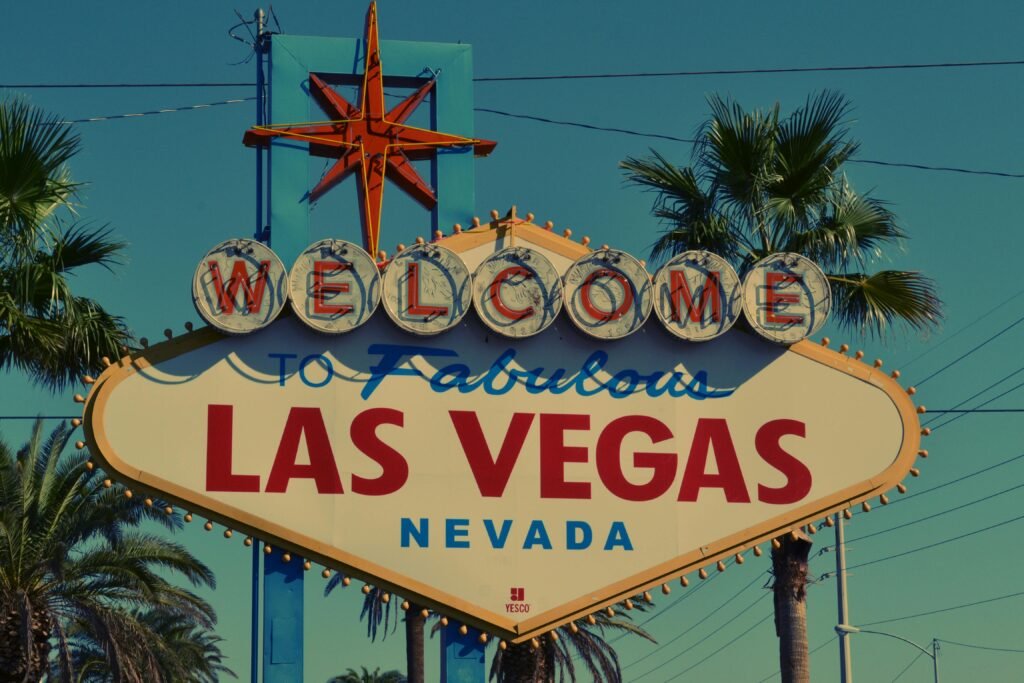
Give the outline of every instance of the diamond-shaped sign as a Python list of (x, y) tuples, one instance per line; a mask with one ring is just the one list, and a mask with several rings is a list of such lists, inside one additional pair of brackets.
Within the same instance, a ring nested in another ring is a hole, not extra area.
[[(884, 371), (805, 340), (786, 349), (735, 328), (710, 343), (685, 343), (653, 321), (621, 341), (598, 340), (579, 332), (564, 314), (537, 335), (518, 340), (496, 334), (471, 312), (449, 331), (433, 336), (409, 335), (379, 311), (365, 325), (339, 336), (322, 335), (286, 312), (266, 329), (243, 337), (224, 336), (208, 327), (117, 361), (98, 379), (86, 401), (86, 426), (90, 447), (104, 468), (133, 488), (159, 492), (186, 507), (266, 540), (273, 546), (392, 590), (513, 642), (526, 639), (888, 490), (909, 470), (918, 447), (920, 428), (912, 401)], [(514, 243), (540, 251), (561, 272), (588, 249), (532, 224), (499, 221), (443, 240), (472, 270), (488, 256)]]

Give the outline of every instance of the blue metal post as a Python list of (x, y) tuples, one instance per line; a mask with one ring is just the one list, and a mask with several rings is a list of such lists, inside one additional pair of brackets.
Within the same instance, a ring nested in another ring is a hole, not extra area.
[(263, 584), (263, 683), (297, 683), (303, 680), (303, 570), (301, 558), (293, 558), (288, 562), (283, 561), (283, 555), (278, 549), (265, 557)]
[(250, 657), (251, 675), (251, 683), (259, 683), (259, 659), (260, 649), (259, 645), (260, 625), (259, 599), (260, 577), (260, 545), (259, 541), (254, 540), (252, 547), (252, 588), (251, 611), (251, 653)]
[(486, 680), (485, 673), (485, 645), (479, 642), (479, 632), (473, 629), (469, 629), (466, 635), (460, 634), (458, 625), (451, 623), (442, 630), (441, 645), (441, 680), (445, 683), (481, 683)]

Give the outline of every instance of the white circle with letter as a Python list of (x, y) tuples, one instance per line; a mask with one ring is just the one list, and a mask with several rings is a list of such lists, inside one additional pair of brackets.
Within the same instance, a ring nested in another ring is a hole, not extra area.
[(325, 239), (310, 245), (299, 255), (290, 273), (291, 306), (297, 317), (315, 330), (330, 334), (341, 334), (361, 326), (372, 316), (380, 301), (380, 277), (378, 267), (369, 254), (355, 244), (341, 240)]
[(562, 285), (560, 275), (550, 261), (540, 252), (522, 247), (509, 247), (487, 257), (478, 267), (474, 275), (473, 303), (481, 321), (490, 329), (504, 336), (515, 338), (525, 338), (536, 334), (547, 328), (556, 318), (562, 307)]
[(394, 322), (404, 330), (421, 335), (436, 335), (456, 325), (470, 308), (472, 300), (471, 274), (463, 260), (454, 252), (437, 244), (417, 244), (396, 254), (384, 272), (382, 294), (385, 309)]
[(825, 324), (831, 308), (831, 291), (826, 275), (813, 261), (797, 253), (775, 253), (753, 264), (745, 277), (743, 285), (743, 308), (750, 326), (760, 335), (774, 342), (785, 344), (795, 343), (815, 333)]
[(287, 270), (276, 254), (266, 245), (250, 239), (232, 239), (218, 244), (205, 255), (196, 268), (192, 285), (193, 302), (199, 315), (213, 327), (230, 334), (247, 334), (270, 324), (284, 307), (289, 295)]
[(733, 326), (742, 311), (741, 290), (738, 276), (728, 261), (718, 255), (705, 251), (690, 250), (675, 256), (660, 269), (654, 278), (655, 312), (667, 330), (676, 336), (689, 341), (706, 341), (720, 336)]
[(653, 302), (651, 278), (642, 264), (632, 256), (619, 250), (602, 249), (583, 256), (570, 266), (564, 277), (564, 298), (566, 310), (575, 324), (586, 334), (603, 339), (617, 339), (627, 336), (640, 328), (649, 316)]

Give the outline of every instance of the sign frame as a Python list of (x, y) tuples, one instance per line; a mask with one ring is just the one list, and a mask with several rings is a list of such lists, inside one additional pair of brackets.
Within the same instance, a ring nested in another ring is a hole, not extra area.
[[(614, 583), (522, 621), (513, 620), (401, 574), (267, 520), (224, 504), (206, 495), (133, 468), (114, 451), (102, 427), (104, 411), (112, 391), (134, 372), (224, 339), (213, 327), (207, 327), (125, 356), (110, 365), (94, 383), (84, 404), (84, 427), (88, 445), (98, 463), (117, 480), (146, 491), (156, 491), (178, 505), (263, 540), (276, 550), (282, 549), (387, 589), (513, 643), (523, 642), (681, 576), (711, 566), (717, 562), (895, 488), (911, 468), (919, 451), (922, 429), (911, 396), (885, 371), (806, 339), (791, 346), (783, 353), (793, 353), (883, 390), (897, 410), (903, 433), (901, 448), (890, 465), (872, 477), (768, 519), (719, 540), (623, 578)], [(495, 222), (442, 240), (446, 247), (460, 253), (492, 242), (497, 249), (504, 237), (544, 246), (570, 258), (591, 251), (586, 247), (536, 226)], [(289, 308), (282, 315), (293, 315)]]

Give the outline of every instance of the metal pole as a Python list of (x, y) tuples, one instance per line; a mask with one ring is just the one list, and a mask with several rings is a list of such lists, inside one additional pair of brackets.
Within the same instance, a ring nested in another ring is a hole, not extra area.
[(940, 679), (939, 679), (938, 656), (939, 645), (937, 639), (933, 639), (932, 644), (933, 673), (934, 677), (934, 683), (939, 683)]
[(260, 554), (259, 550), (260, 542), (254, 539), (252, 546), (252, 579), (251, 616), (251, 655), (250, 659), (251, 671), (251, 683), (258, 683), (259, 669), (259, 626), (260, 622), (259, 605)]
[[(264, 84), (263, 61), (263, 39), (265, 16), (264, 11), (260, 8), (255, 11), (254, 17), (256, 24), (256, 41), (254, 48), (256, 55), (256, 122), (258, 126), (264, 125)], [(263, 241), (264, 237), (263, 200), (263, 148), (257, 145), (256, 150), (256, 222), (255, 239)]]
[[(251, 683), (259, 683), (260, 643), (260, 542), (253, 538), (252, 551), (251, 640), (250, 649)], [(256, 43), (254, 47), (256, 55), (256, 117), (257, 125), (263, 125), (263, 62), (261, 40), (264, 29), (264, 11), (259, 7), (254, 14), (256, 25)], [(256, 152), (256, 228), (254, 236), (259, 241), (263, 236), (263, 153), (261, 148), (257, 147)]]
[[(847, 596), (846, 573), (844, 519), (841, 513), (835, 513), (836, 572), (839, 624), (850, 624)], [(852, 683), (852, 661), (850, 647), (849, 633), (839, 633), (840, 668), (841, 683)]]

